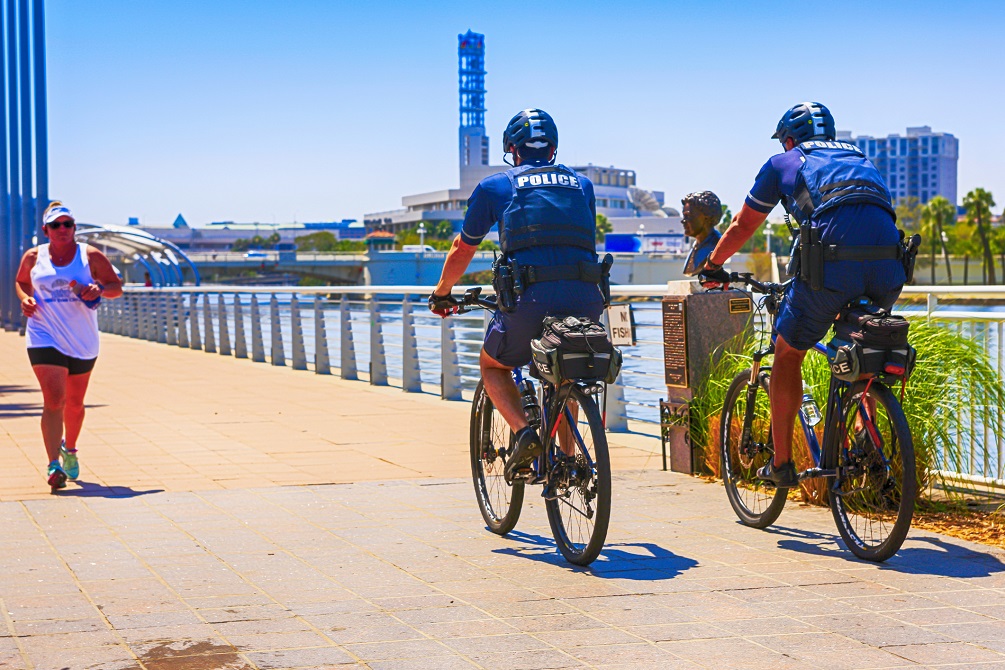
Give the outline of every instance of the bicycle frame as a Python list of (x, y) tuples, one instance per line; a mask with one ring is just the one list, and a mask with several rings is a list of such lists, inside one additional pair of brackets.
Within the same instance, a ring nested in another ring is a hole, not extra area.
[[(579, 453), (583, 455), (591, 469), (595, 469), (595, 464), (588, 450), (583, 447), (583, 439), (576, 420), (567, 404), (574, 385), (583, 388), (576, 383), (564, 384), (559, 392), (552, 384), (542, 381), (543, 397), (541, 404), (541, 423), (540, 436), (547, 436), (546, 444), (553, 444), (562, 420), (566, 421), (571, 431)], [(555, 449), (547, 449), (544, 454), (548, 459), (546, 463), (543, 458), (535, 459), (533, 466), (535, 480), (545, 480), (554, 463)], [(523, 368), (513, 368), (513, 378), (518, 387), (524, 379)]]
[[(838, 475), (837, 464), (837, 450), (826, 451), (822, 446), (831, 444), (837, 439), (837, 431), (840, 426), (841, 408), (843, 397), (852, 384), (831, 376), (827, 396), (823, 441), (822, 445), (801, 407), (798, 412), (799, 421), (814, 466), (798, 474), (800, 480), (819, 477), (835, 479)], [(767, 371), (772, 368), (762, 366), (761, 362), (764, 357), (774, 353), (775, 348), (773, 340), (768, 347), (755, 353), (752, 357), (751, 379), (748, 384), (748, 399), (744, 425), (750, 425), (754, 410), (754, 399), (762, 371)], [(859, 401), (859, 411), (866, 429), (878, 438), (866, 403)], [(819, 342), (811, 350), (829, 358), (826, 344)], [(741, 438), (745, 444), (751, 437), (745, 433)]]

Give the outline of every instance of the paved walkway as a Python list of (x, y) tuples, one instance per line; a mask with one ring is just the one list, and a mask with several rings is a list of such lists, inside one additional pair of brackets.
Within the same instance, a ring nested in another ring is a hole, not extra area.
[(0, 668), (182, 670), (320, 668), (861, 668), (924, 667), (1005, 668), (1005, 563), (997, 550), (914, 530), (901, 553), (882, 567), (857, 561), (839, 544), (828, 510), (790, 505), (772, 531), (757, 531), (737, 525), (720, 486), (658, 470), (651, 439), (616, 436), (615, 501), (608, 547), (591, 569), (572, 569), (557, 556), (540, 500), (530, 495), (517, 531), (502, 539), (484, 530), (469, 486), (463, 430), (442, 429), (466, 424), (468, 405), (142, 342), (107, 336), (89, 400), (93, 403), (81, 447), (84, 484), (49, 497), (42, 479), (36, 415), (39, 400), (18, 337), (0, 335), (0, 497)]

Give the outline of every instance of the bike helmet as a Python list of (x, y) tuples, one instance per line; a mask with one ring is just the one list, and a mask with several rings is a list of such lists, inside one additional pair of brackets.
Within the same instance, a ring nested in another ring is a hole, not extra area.
[(557, 126), (549, 114), (539, 109), (527, 109), (520, 112), (511, 119), (507, 125), (502, 138), (504, 153), (510, 153), (526, 144), (532, 148), (543, 148), (547, 144), (554, 148), (558, 147), (558, 135)]
[(834, 140), (836, 134), (834, 118), (828, 109), (820, 103), (814, 102), (804, 102), (796, 105), (790, 109), (782, 116), (772, 137), (784, 145), (787, 139), (792, 138), (797, 145), (807, 140), (816, 139)]

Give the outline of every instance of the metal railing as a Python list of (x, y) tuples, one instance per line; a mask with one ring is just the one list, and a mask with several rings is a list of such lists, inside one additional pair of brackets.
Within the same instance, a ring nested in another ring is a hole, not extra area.
[[(408, 392), (437, 392), (443, 399), (456, 400), (469, 397), (479, 379), (478, 358), (489, 313), (474, 313), (442, 319), (425, 309), (430, 286), (237, 287), (221, 286), (145, 288), (129, 286), (122, 299), (101, 303), (98, 322), (102, 331), (255, 361), (380, 385), (397, 386)], [(608, 390), (607, 427), (613, 431), (633, 430), (657, 434), (659, 422), (659, 401), (665, 394), (661, 299), (667, 290), (665, 285), (615, 286), (615, 301), (632, 303), (637, 329), (637, 346), (623, 348), (625, 362), (619, 381)], [(905, 311), (925, 316), (976, 339), (1004, 375), (1005, 312), (942, 306), (939, 299), (981, 299), (1005, 306), (1005, 289), (997, 287), (920, 287), (904, 288)], [(960, 450), (971, 455), (955, 468), (962, 476), (1005, 484), (1005, 444), (991, 444), (988, 430), (957, 430)]]

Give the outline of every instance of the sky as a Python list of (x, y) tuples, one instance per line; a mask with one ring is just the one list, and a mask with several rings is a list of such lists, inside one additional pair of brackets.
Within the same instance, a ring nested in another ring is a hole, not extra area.
[(907, 126), (927, 125), (960, 139), (958, 202), (972, 187), (984, 187), (997, 196), (999, 213), (1005, 201), (1005, 4), (995, 1), (848, 2), (817, 5), (757, 2), (532, 2), (343, 2), (338, 0), (46, 1), (51, 197), (65, 200), (81, 221), (124, 225), (131, 216), (148, 225), (168, 225), (180, 212), (193, 226), (221, 220), (275, 222), (337, 220), (400, 207), (400, 196), (457, 187), (457, 35), (469, 29), (486, 34), (487, 127), (492, 165), (501, 163), (501, 132), (507, 120), (520, 109), (537, 106), (554, 115), (560, 131), (559, 161), (636, 169), (639, 187), (664, 191), (670, 205), (691, 191), (710, 189), (736, 212), (761, 165), (780, 148), (770, 137), (782, 112), (801, 100), (818, 100), (832, 109), (839, 129), (876, 136), (905, 132)]

